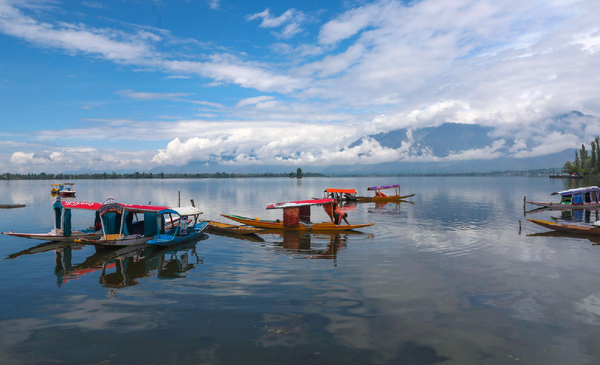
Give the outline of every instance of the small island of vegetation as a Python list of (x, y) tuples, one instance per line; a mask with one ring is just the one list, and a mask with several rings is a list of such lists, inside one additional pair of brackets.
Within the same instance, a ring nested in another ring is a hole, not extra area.
[(562, 171), (566, 174), (589, 175), (596, 175), (600, 174), (600, 137), (596, 137), (591, 143), (591, 151), (588, 152), (584, 144), (583, 143), (579, 151), (575, 150), (575, 161), (567, 161), (564, 166)]

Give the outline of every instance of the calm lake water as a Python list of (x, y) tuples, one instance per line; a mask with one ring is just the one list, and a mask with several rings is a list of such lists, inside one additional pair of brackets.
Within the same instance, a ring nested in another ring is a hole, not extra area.
[[(360, 232), (333, 234), (262, 234), (249, 240), (206, 233), (198, 242), (162, 250), (141, 247), (97, 251), (93, 246), (59, 245), (0, 235), (0, 363), (5, 364), (477, 364), (596, 364), (600, 362), (600, 248), (588, 239), (543, 233), (548, 230), (524, 221), (523, 198), (540, 201), (559, 201), (549, 194), (557, 190), (600, 183), (593, 181), (508, 177), (414, 177), (372, 178), (117, 180), (76, 181), (77, 200), (102, 202), (111, 195), (117, 202), (160, 205), (188, 205), (190, 198), (204, 211), (204, 219), (227, 221), (220, 213), (275, 219), (281, 217), (282, 210), (265, 210), (268, 203), (321, 197), (324, 188), (354, 188), (365, 196), (367, 186), (400, 183), (404, 194), (417, 193), (408, 203), (379, 205), (364, 203), (346, 206), (350, 223), (376, 223)], [(53, 223), (50, 184), (61, 181), (1, 181), (2, 203), (25, 203), (25, 208), (0, 210), (0, 231), (48, 233)], [(546, 211), (526, 215), (538, 219), (586, 217)], [(74, 211), (74, 228), (91, 226), (93, 217)], [(327, 220), (322, 208), (313, 207), (312, 221)]]

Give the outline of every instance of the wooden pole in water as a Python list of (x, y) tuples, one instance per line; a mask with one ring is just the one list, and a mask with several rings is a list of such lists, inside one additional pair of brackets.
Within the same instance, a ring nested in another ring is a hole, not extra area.
[(523, 203), (523, 211), (525, 217), (526, 211), (526, 196), (524, 196)]
[(519, 220), (519, 235), (521, 235), (521, 220)]
[(190, 200), (192, 206), (195, 207), (195, 204), (193, 199)]
[(178, 207), (180, 207), (180, 191), (178, 191)]

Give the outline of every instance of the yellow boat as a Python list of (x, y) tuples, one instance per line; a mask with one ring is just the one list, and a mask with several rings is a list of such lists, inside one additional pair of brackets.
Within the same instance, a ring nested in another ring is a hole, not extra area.
[(230, 224), (214, 221), (208, 221), (209, 225), (207, 231), (216, 231), (229, 233), (236, 234), (256, 234), (265, 230), (260, 228), (249, 226), (242, 226)]
[[(370, 197), (364, 196), (358, 196), (357, 199), (361, 202), (382, 202), (397, 201), (411, 197), (416, 196), (413, 194), (402, 196), (400, 194), (400, 185), (394, 184), (395, 185), (390, 185), (369, 187), (367, 190), (370, 191), (375, 191), (375, 196)], [(386, 195), (380, 191), (387, 189), (395, 189), (396, 194), (392, 195)]]
[[(336, 204), (334, 199), (329, 198), (327, 199), (319, 199), (269, 204), (266, 209), (283, 209), (283, 220), (263, 220), (257, 217), (252, 218), (226, 214), (220, 214), (224, 217), (246, 225), (267, 229), (278, 229), (304, 231), (308, 230), (313, 231), (343, 231), (366, 227), (374, 225), (373, 223), (359, 224), (335, 224), (333, 219)], [(326, 222), (314, 223), (310, 221), (310, 207), (313, 205), (323, 205), (326, 212), (331, 218), (331, 222)]]

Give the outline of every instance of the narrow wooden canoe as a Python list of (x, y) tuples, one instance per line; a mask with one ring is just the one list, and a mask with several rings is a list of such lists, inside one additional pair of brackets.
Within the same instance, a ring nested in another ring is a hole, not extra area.
[(250, 218), (233, 215), (221, 214), (224, 217), (238, 222), (247, 225), (255, 227), (267, 229), (292, 230), (296, 230), (301, 231), (305, 230), (318, 231), (343, 231), (366, 227), (374, 225), (373, 223), (350, 225), (343, 224), (337, 225), (331, 222), (313, 223), (302, 223), (297, 227), (284, 227), (283, 222), (282, 221), (264, 220), (256, 218)]
[(525, 218), (529, 221), (538, 225), (560, 232), (588, 235), (600, 236), (600, 227), (592, 226), (586, 226), (567, 224), (557, 223), (540, 220), (535, 219)]
[(215, 221), (208, 221), (209, 225), (207, 229), (209, 231), (214, 231), (225, 232), (235, 234), (255, 234), (264, 231), (264, 229), (251, 226), (243, 226), (231, 224), (224, 223)]

